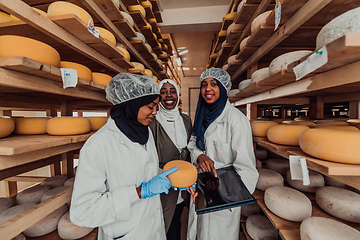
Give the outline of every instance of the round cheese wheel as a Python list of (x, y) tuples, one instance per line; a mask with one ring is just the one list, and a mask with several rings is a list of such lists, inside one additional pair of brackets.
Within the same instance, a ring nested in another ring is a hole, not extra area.
[(78, 72), (77, 73), (78, 78), (81, 78), (90, 81), (92, 81), (92, 74), (91, 70), (87, 67), (83, 65), (77, 63), (65, 61), (61, 61), (60, 66), (62, 68), (67, 68), (74, 69)]
[(30, 38), (18, 36), (8, 35), (2, 35), (0, 38), (0, 57), (6, 57), (21, 56), (29, 58), (40, 62), (46, 64), (57, 67), (60, 67), (60, 55), (55, 49), (48, 45), (39, 41)]
[(20, 234), (10, 240), (26, 240), (26, 238), (21, 232)]
[(92, 75), (92, 81), (95, 83), (105, 86), (109, 83), (112, 78), (111, 76), (103, 73), (97, 73), (93, 72)]
[(75, 177), (71, 177), (73, 178), (70, 178), (65, 181), (63, 186), (73, 186), (74, 185)]
[(152, 30), (152, 26), (148, 23), (146, 23), (146, 26), (141, 27), (141, 30), (149, 29)]
[(136, 11), (140, 11), (141, 15), (145, 18), (146, 18), (146, 12), (143, 6), (139, 5), (130, 5), (132, 6), (128, 6), (128, 11), (131, 12)]
[(210, 56), (210, 58), (217, 58), (218, 57), (218, 53), (212, 53)]
[(272, 142), (277, 144), (295, 146), (299, 146), (299, 138), (300, 134), (306, 130), (311, 129), (307, 126), (301, 125), (299, 125), (278, 124), (273, 126), (269, 128), (267, 132), (267, 136), (268, 140)]
[(252, 82), (257, 82), (261, 81), (270, 76), (269, 70), (268, 66), (267, 68), (263, 68), (256, 71), (252, 74), (251, 79)]
[(227, 29), (227, 35), (230, 34), (231, 31), (239, 31), (244, 30), (242, 29), (246, 26), (244, 24), (240, 24), (232, 23), (232, 25), (231, 23)]
[(319, 128), (317, 129), (311, 129), (306, 131), (301, 134), (300, 139), (300, 148), (307, 154), (316, 158), (331, 161), (342, 163), (356, 164), (360, 164), (360, 148), (357, 146), (360, 141), (360, 132), (356, 131), (341, 130), (335, 129), (327, 129)]
[(6, 210), (0, 214), (0, 225), (6, 222), (16, 216), (28, 210), (37, 205), (34, 203), (27, 203), (25, 204), (17, 205)]
[(10, 15), (6, 13), (2, 12), (0, 12), (0, 23), (9, 22), (10, 20)]
[(197, 171), (194, 165), (186, 161), (180, 160), (174, 160), (165, 164), (163, 168), (163, 172), (164, 172), (174, 167), (178, 167), (179, 169), (175, 172), (171, 174), (167, 175), (167, 176), (170, 181), (172, 186), (180, 188), (185, 188), (191, 186), (196, 182), (197, 178)]
[(130, 41), (134, 41), (139, 40), (143, 41), (145, 44), (146, 40), (143, 34), (142, 34), (138, 32), (136, 32), (137, 37), (136, 35), (136, 37), (129, 38)]
[(295, 51), (286, 53), (281, 55), (277, 57), (270, 63), (269, 68), (270, 75), (272, 75), (282, 70), (286, 70), (288, 65), (293, 62), (296, 61), (309, 54), (313, 52), (312, 51), (304, 50), (298, 50), (300, 51)]
[(294, 189), (288, 187), (278, 186), (272, 186), (274, 187), (267, 188), (264, 195), (264, 201), (267, 208), (273, 213), (278, 216), (287, 220), (296, 222), (300, 222), (309, 217), (311, 217), (312, 211), (312, 206), (311, 202), (306, 195)]
[(145, 45), (151, 54), (153, 52), (152, 47), (147, 43), (145, 43)]
[(158, 79), (154, 74), (153, 78), (158, 82)]
[(267, 150), (265, 149), (256, 148), (255, 153), (256, 159), (263, 160), (265, 160), (267, 157)]
[(237, 12), (240, 12), (242, 9), (244, 5), (247, 1), (248, 0), (242, 0), (237, 7)]
[(357, 126), (356, 127), (360, 126), (360, 119), (349, 119), (346, 121), (349, 125), (353, 126)]
[(141, 6), (146, 7), (150, 7), (148, 8), (152, 9), (152, 3), (149, 1), (140, 1)]
[(121, 14), (126, 20), (130, 25), (131, 26), (133, 27), (134, 25), (134, 21), (132, 17), (128, 13), (121, 11), (120, 12)]
[(104, 28), (100, 27), (95, 27), (98, 31), (99, 29), (99, 34), (102, 38), (106, 39), (113, 44), (116, 45), (116, 39), (115, 37), (111, 32)]
[(131, 57), (128, 51), (125, 49), (121, 47), (117, 47), (118, 51), (119, 50), (123, 53), (125, 60), (126, 58), (129, 62), (131, 58)]
[(286, 159), (274, 158), (270, 158), (266, 160), (266, 166), (267, 168), (275, 171), (279, 173), (284, 176), (285, 176), (290, 166), (289, 165), (289, 161)]
[(163, 63), (162, 60), (158, 59), (156, 61), (161, 67)]
[[(32, 7), (33, 10), (46, 17), (48, 16), (47, 13), (39, 9)], [(15, 16), (10, 14), (10, 21), (19, 21), (20, 19), (16, 17)]]
[(61, 217), (68, 211), (68, 206), (64, 205), (62, 206), (51, 213), (24, 231), (23, 234), (27, 237), (39, 237), (47, 234), (57, 229), (58, 223)]
[(310, 127), (313, 128), (318, 128), (333, 129), (346, 130), (355, 131), (359, 131), (359, 129), (357, 127), (353, 126), (344, 126), (334, 125), (320, 124), (316, 124)]
[(15, 122), (12, 118), (5, 116), (1, 116), (0, 119), (0, 138), (1, 138), (5, 137), (9, 135), (14, 131), (15, 127)]
[(289, 169), (286, 174), (286, 180), (289, 185), (296, 189), (300, 191), (305, 192), (315, 193), (316, 191), (319, 187), (323, 187), (325, 184), (324, 178), (321, 174), (316, 172), (312, 170), (309, 170), (309, 174), (310, 184), (308, 185), (303, 185), (303, 181), (301, 180), (292, 180), (291, 177), (291, 173)]
[(259, 176), (256, 188), (262, 191), (264, 191), (268, 188), (272, 186), (283, 186), (284, 184), (284, 178), (277, 172), (273, 170), (268, 169), (258, 168)]
[(277, 125), (277, 123), (273, 121), (263, 121), (255, 120), (250, 122), (252, 133), (253, 136), (258, 137), (267, 137), (267, 132), (269, 128), (275, 125)]
[(168, 51), (168, 47), (165, 43), (162, 48), (162, 50), (167, 52)]
[(323, 175), (325, 183), (325, 186), (330, 186), (342, 188), (346, 188), (349, 187), (345, 184), (325, 175)]
[(152, 77), (153, 76), (153, 72), (149, 69), (145, 69), (145, 71), (144, 71), (146, 75)]
[(332, 125), (345, 126), (349, 126), (349, 124), (345, 121), (329, 120), (314, 120), (314, 123), (317, 124), (323, 124)]
[(277, 240), (278, 238), (278, 230), (275, 228), (267, 217), (263, 215), (259, 215), (255, 214), (250, 216), (246, 219), (246, 230), (252, 239), (257, 240)]
[(233, 90), (229, 90), (228, 95), (227, 93), (228, 97), (236, 97), (236, 94), (240, 92), (239, 91), (238, 89), (231, 89)]
[(269, 16), (272, 11), (267, 11), (259, 15), (255, 18), (251, 24), (251, 34), (253, 34), (258, 28), (261, 24), (266, 22), (267, 17)]
[(74, 14), (82, 20), (87, 27), (89, 20), (93, 25), (94, 23), (90, 15), (83, 9), (74, 4), (68, 2), (62, 1), (57, 1), (50, 4), (47, 11), (48, 16), (53, 16), (70, 14)]
[(357, 7), (342, 14), (333, 19), (324, 26), (320, 31), (317, 36), (316, 41), (316, 50), (331, 42), (347, 34), (356, 33), (360, 33), (360, 7)]
[(258, 204), (256, 203), (252, 203), (254, 204), (249, 204), (241, 206), (241, 215), (247, 217), (252, 216), (250, 215), (261, 214), (262, 212), (262, 211)]
[(300, 228), (300, 236), (301, 240), (337, 240), (341, 239), (352, 240), (356, 240), (360, 239), (360, 232), (354, 228), (350, 227), (350, 226), (335, 220), (327, 218), (321, 217), (311, 217), (306, 219), (301, 223)]
[(162, 51), (162, 54), (158, 56), (161, 58), (168, 58), (168, 54), (166, 52)]
[(46, 134), (46, 125), (48, 121), (51, 118), (45, 117), (25, 117), (21, 118), (14, 118), (15, 122), (15, 128), (14, 133), (22, 135), (42, 134)]
[(91, 125), (91, 129), (92, 131), (96, 131), (100, 129), (103, 125), (105, 125), (108, 119), (108, 117), (106, 116), (99, 116), (97, 117), (88, 117), (90, 121)]
[(290, 120), (286, 120), (281, 122), (284, 124), (289, 124), (302, 125), (309, 126), (313, 126), (316, 124), (312, 121), (298, 121)]
[(260, 160), (256, 159), (256, 168), (262, 168), (262, 162)]
[(50, 190), (50, 186), (46, 185), (36, 185), (29, 188), (25, 189), (17, 194), (16, 199), (17, 204), (34, 203), (40, 203), (41, 196), (46, 192)]
[(155, 39), (156, 40), (157, 40), (157, 36), (154, 32), (153, 35)]
[(67, 176), (65, 175), (57, 175), (44, 179), (41, 183), (41, 185), (51, 186), (49, 187), (54, 188), (61, 186), (63, 186), (64, 182), (67, 180)]
[(229, 66), (230, 65), (226, 64), (221, 68), (225, 71), (227, 71), (229, 67)]
[(0, 214), (6, 210), (12, 207), (13, 207), (14, 204), (12, 198), (8, 197), (0, 197)]
[(42, 201), (40, 202), (43, 202), (57, 194), (67, 189), (68, 188), (70, 187), (68, 186), (59, 186), (61, 187), (56, 187), (47, 191), (42, 195), (40, 200)]
[(131, 62), (134, 66), (134, 68), (130, 68), (127, 70), (140, 70), (142, 72), (146, 71), (145, 70), (145, 68), (143, 64), (136, 62)]
[(220, 32), (219, 30), (218, 36), (221, 37), (223, 36), (227, 36), (227, 30), (221, 30)]
[(89, 119), (85, 117), (72, 117), (68, 116), (70, 117), (56, 117), (49, 120), (47, 124), (47, 133), (51, 135), (72, 135), (83, 134), (87, 133), (91, 131), (91, 124)]
[(248, 39), (249, 41), (250, 36), (249, 36), (245, 38), (241, 41), (241, 42), (239, 46), (239, 51), (240, 51), (246, 46)]
[(239, 90), (241, 91), (251, 85), (251, 79), (247, 79), (242, 81), (241, 81), (238, 86)]
[(150, 18), (146, 20), (150, 23), (157, 23), (157, 22), (156, 18)]
[(236, 53), (235, 55), (230, 56), (227, 61), (228, 63), (229, 64), (230, 64), (237, 61), (236, 57), (237, 57)]
[(61, 218), (58, 223), (58, 233), (60, 237), (60, 238), (69, 240), (78, 239), (83, 237), (89, 234), (93, 229), (94, 228), (82, 227), (81, 227), (72, 223), (70, 219), (70, 212), (66, 212)]
[(237, 14), (237, 12), (232, 12), (228, 14), (223, 18), (226, 20), (231, 20), (235, 18)]
[(326, 212), (331, 215), (343, 220), (351, 222), (360, 223), (360, 194), (358, 194), (349, 190), (344, 189), (330, 186), (322, 187), (317, 189), (316, 194), (316, 203)]

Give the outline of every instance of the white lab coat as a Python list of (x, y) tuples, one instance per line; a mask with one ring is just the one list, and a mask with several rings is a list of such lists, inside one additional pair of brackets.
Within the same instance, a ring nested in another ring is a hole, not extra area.
[[(197, 158), (200, 154), (204, 154), (213, 160), (216, 169), (231, 165), (233, 165), (239, 175), (250, 193), (253, 193), (258, 179), (258, 173), (256, 169), (256, 162), (253, 147), (252, 135), (249, 121), (239, 110), (234, 107), (227, 101), (225, 108), (219, 117), (213, 122), (209, 126), (204, 134), (205, 150), (204, 152), (197, 148), (196, 143), (196, 137), (192, 136), (188, 145), (192, 163), (198, 167)], [(199, 215), (195, 214), (195, 206), (192, 202), (190, 206), (188, 226), (188, 232), (187, 239), (190, 240), (239, 240), (240, 221), (241, 209), (240, 207)]]
[(147, 182), (158, 174), (158, 168), (159, 162), (153, 137), (149, 128), (149, 139), (146, 145), (146, 149), (138, 143), (131, 142), (117, 127), (113, 119), (109, 118), (106, 124), (92, 136), (88, 139), (80, 152), (80, 157), (75, 179), (70, 212), (70, 218), (72, 222), (80, 226), (93, 227), (99, 227), (99, 233), (98, 240), (110, 239), (126, 235), (120, 240), (143, 240), (147, 239), (152, 240), (162, 240), (166, 239), (161, 203), (159, 195), (140, 200), (135, 189), (143, 182)]

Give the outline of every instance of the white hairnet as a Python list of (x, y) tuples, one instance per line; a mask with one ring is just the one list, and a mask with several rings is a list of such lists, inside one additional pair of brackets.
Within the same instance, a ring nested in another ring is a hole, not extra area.
[(212, 67), (210, 68), (209, 68), (201, 74), (200, 79), (201, 82), (207, 78), (212, 78), (219, 81), (224, 87), (225, 88), (227, 92), (231, 89), (232, 84), (230, 75), (225, 71), (220, 68), (216, 68)]
[(160, 90), (159, 86), (154, 78), (152, 77), (127, 73), (120, 73), (112, 78), (110, 82), (107, 85), (105, 90), (106, 94), (106, 98), (114, 105), (122, 103), (130, 100), (149, 95), (160, 94)]

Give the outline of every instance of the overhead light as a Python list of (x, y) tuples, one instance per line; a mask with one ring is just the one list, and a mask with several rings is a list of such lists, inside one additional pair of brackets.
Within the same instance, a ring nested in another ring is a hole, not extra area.
[(182, 69), (180, 67), (176, 67), (178, 68), (176, 69), (180, 71)]
[(189, 52), (187, 51), (189, 50), (185, 50), (181, 52), (180, 51), (178, 55), (181, 55)]
[(194, 67), (193, 70), (196, 70), (196, 67)]
[(181, 47), (177, 48), (178, 50), (177, 49), (178, 53), (180, 50), (186, 49), (186, 47)]
[(183, 67), (183, 70), (190, 70), (190, 68), (188, 67)]
[(182, 62), (180, 57), (178, 57), (175, 59), (178, 65), (178, 66), (182, 66)]

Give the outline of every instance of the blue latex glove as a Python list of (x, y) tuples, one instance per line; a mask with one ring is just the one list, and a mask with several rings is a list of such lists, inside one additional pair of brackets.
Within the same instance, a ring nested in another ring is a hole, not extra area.
[[(179, 189), (179, 190), (183, 190), (184, 191), (189, 189), (189, 187), (183, 188), (172, 187), (175, 191)], [(196, 181), (191, 187), (194, 189), (196, 185)]]
[(146, 199), (144, 198), (151, 197), (163, 193), (168, 193), (171, 186), (170, 180), (166, 176), (178, 170), (178, 167), (174, 167), (162, 173), (157, 175), (153, 178), (147, 182), (141, 184), (141, 198)]

